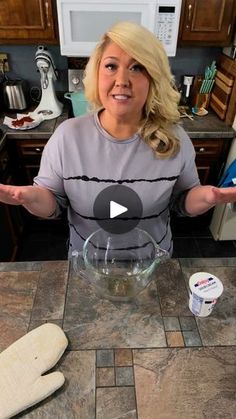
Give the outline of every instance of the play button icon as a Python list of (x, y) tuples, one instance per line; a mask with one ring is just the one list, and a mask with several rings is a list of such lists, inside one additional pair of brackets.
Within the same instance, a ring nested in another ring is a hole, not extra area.
[(142, 216), (143, 209), (141, 200), (135, 191), (127, 186), (119, 185), (114, 185), (106, 188), (99, 193), (95, 200), (93, 210), (95, 220), (102, 229), (111, 233), (118, 234), (122, 234), (131, 230), (137, 226)]
[(112, 201), (110, 201), (110, 217), (111, 219), (117, 217), (117, 216), (122, 214), (128, 211), (128, 208), (121, 205), (116, 202)]

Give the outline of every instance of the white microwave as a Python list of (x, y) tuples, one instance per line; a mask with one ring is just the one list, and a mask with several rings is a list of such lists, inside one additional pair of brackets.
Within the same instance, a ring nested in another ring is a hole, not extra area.
[(143, 25), (156, 35), (162, 41), (168, 56), (175, 56), (178, 36), (179, 24), (182, 0), (82, 0), (57, 0), (57, 8), (61, 55), (76, 57), (89, 57), (95, 46), (105, 32), (114, 24), (119, 21), (131, 21)]

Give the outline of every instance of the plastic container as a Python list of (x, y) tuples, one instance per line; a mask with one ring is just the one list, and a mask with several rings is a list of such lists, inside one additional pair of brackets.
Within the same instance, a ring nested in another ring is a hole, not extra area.
[(223, 291), (223, 285), (220, 279), (210, 273), (206, 272), (197, 272), (190, 277), (189, 282), (190, 295), (189, 302), (189, 308), (192, 313), (197, 316), (201, 317), (205, 317), (210, 315), (218, 299)]

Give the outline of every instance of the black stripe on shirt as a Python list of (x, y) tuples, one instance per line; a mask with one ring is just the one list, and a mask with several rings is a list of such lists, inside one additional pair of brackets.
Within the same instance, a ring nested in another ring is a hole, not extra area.
[[(112, 223), (116, 221), (118, 221), (118, 222), (122, 220), (122, 221), (139, 220), (146, 220), (153, 219), (158, 217), (164, 212), (169, 209), (169, 205), (157, 214), (150, 215), (142, 217), (120, 217), (116, 219), (112, 219), (112, 220)], [(83, 215), (78, 212), (74, 210), (73, 210), (77, 215), (84, 219), (96, 221), (102, 221), (109, 220), (111, 219), (110, 217), (104, 218), (100, 218), (96, 217), (88, 216)]]
[(85, 175), (79, 176), (80, 175), (77, 176), (63, 177), (63, 180), (67, 181), (68, 180), (81, 180), (87, 182), (105, 183), (118, 184), (128, 183), (143, 182), (153, 183), (156, 182), (167, 181), (169, 182), (174, 181), (178, 179), (179, 175), (172, 176), (168, 177), (162, 177), (154, 179), (143, 179), (145, 178), (137, 179), (117, 179), (119, 180), (111, 179), (102, 179), (95, 177), (89, 177)]

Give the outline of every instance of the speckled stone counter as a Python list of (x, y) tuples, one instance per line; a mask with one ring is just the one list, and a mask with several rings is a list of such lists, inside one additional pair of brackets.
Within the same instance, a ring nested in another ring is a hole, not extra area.
[[(1, 143), (0, 141), (0, 146), (2, 149), (6, 142), (12, 139), (30, 139), (35, 140), (39, 139), (44, 140), (48, 140), (55, 130), (58, 125), (65, 120), (68, 119), (69, 109), (67, 105), (64, 105), (63, 112), (59, 117), (49, 120), (44, 121), (36, 127), (32, 129), (28, 130), (18, 130), (12, 129), (6, 126), (7, 125), (2, 125), (4, 120), (4, 115), (0, 113), (0, 126), (5, 133), (5, 137)], [(16, 114), (12, 113), (6, 115), (12, 118), (16, 118)]]
[[(235, 418), (236, 402), (236, 258), (214, 259), (171, 259), (157, 271), (151, 284), (131, 303), (118, 303), (99, 298), (89, 284), (75, 274), (68, 261), (0, 263), (0, 352), (27, 332), (45, 322), (54, 322), (63, 328), (69, 340), (69, 346), (56, 367), (64, 374), (66, 381), (63, 387), (47, 399), (17, 416), (26, 418), (133, 419), (196, 419)], [(206, 318), (195, 318), (189, 310), (187, 285), (189, 276), (195, 272), (205, 270), (217, 276), (223, 281), (224, 291), (211, 315)]]
[[(194, 115), (193, 117), (193, 121), (187, 118), (181, 118), (181, 124), (192, 139), (198, 138), (211, 139), (223, 138), (227, 140), (235, 137), (236, 133), (232, 127), (228, 125), (223, 121), (220, 120), (214, 112), (209, 110), (209, 115), (202, 117)], [(23, 131), (10, 129), (5, 126), (3, 128), (7, 134), (6, 139), (24, 139), (28, 138), (37, 139), (49, 139), (52, 134), (57, 126), (63, 121), (68, 118), (69, 110), (68, 105), (64, 105), (64, 107), (62, 115), (55, 119), (49, 120), (43, 122), (38, 126), (33, 129)], [(0, 114), (0, 125), (2, 124), (4, 116)], [(15, 115), (11, 115), (11, 117), (15, 117)]]
[(193, 117), (193, 121), (187, 118), (181, 118), (183, 127), (186, 131), (190, 137), (190, 138), (195, 139), (199, 138), (200, 139), (204, 138), (205, 139), (218, 139), (216, 138), (230, 139), (235, 138), (236, 134), (235, 130), (229, 125), (228, 125), (223, 121), (219, 119), (213, 111), (209, 110), (209, 114), (203, 117), (195, 115)]

